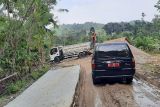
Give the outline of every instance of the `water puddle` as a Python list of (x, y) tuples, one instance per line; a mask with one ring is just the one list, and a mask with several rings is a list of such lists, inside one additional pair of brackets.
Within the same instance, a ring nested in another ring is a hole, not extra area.
[(143, 82), (139, 80), (137, 81), (138, 80), (133, 80), (133, 93), (134, 99), (139, 106), (142, 107), (160, 107), (160, 94), (159, 96), (160, 91), (160, 90), (159, 90), (154, 87), (150, 86), (145, 83), (143, 83)]

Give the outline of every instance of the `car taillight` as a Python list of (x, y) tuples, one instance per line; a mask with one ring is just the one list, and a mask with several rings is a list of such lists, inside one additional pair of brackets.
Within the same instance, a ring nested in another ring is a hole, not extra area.
[(95, 65), (94, 60), (92, 60), (92, 69), (94, 70), (96, 67), (96, 63)]
[(135, 61), (133, 57), (132, 60), (132, 66), (135, 67)]
[(95, 69), (96, 68), (96, 64), (92, 64), (92, 69)]

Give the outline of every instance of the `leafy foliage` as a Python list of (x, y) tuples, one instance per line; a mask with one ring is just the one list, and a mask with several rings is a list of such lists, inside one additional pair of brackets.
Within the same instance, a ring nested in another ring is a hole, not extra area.
[(114, 33), (118, 34), (124, 32), (129, 32), (134, 34), (138, 34), (136, 33), (139, 32), (143, 26), (144, 26), (149, 29), (152, 23), (143, 21), (144, 20), (140, 21), (142, 20), (134, 20), (136, 21), (127, 22), (113, 23), (109, 23), (105, 25), (104, 25), (103, 29), (105, 30), (107, 34), (114, 34)]
[(14, 83), (9, 84), (6, 90), (7, 92), (7, 94), (14, 94), (19, 91), (26, 85), (26, 81), (22, 80), (18, 80), (20, 81), (17, 81)]
[(0, 0), (0, 4), (3, 3), (3, 7), (7, 10), (7, 14), (0, 15), (0, 64), (1, 72), (5, 72), (5, 76), (4, 73), (0, 73), (1, 78), (14, 72), (18, 72), (20, 75), (24, 75), (31, 71), (34, 65), (35, 66), (43, 65), (47, 59), (48, 51), (53, 42), (54, 32), (48, 30), (45, 26), (52, 23), (56, 26), (56, 20), (53, 19), (54, 15), (50, 13), (50, 9), (58, 2), (55, 0)]
[[(54, 40), (55, 45), (69, 45), (79, 43), (85, 42), (89, 42), (90, 41), (90, 37), (89, 32), (90, 32), (90, 28), (93, 27), (95, 28), (97, 33), (98, 33), (98, 37), (100, 35), (105, 36), (103, 35), (107, 36), (106, 35), (103, 29), (101, 28), (105, 25), (102, 24), (90, 22), (87, 22), (83, 24), (66, 24), (60, 25), (58, 29), (56, 31), (56, 35), (57, 35)], [(101, 40), (101, 37), (100, 38)]]
[(109, 23), (104, 26), (103, 28), (106, 32), (112, 39), (114, 38), (125, 37), (129, 38), (130, 43), (131, 43), (137, 47), (138, 47), (144, 50), (149, 51), (160, 52), (160, 36), (159, 32), (160, 24), (160, 20), (159, 16), (156, 16), (153, 20), (152, 22), (147, 22), (143, 20), (139, 20), (128, 22), (113, 23)]
[(41, 77), (45, 72), (49, 70), (49, 66), (45, 66), (43, 67), (41, 68), (43, 69), (36, 70), (31, 73), (31, 77), (35, 80)]

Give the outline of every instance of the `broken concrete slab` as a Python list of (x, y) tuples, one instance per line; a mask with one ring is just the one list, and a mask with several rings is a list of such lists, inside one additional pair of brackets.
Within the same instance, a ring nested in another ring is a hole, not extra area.
[(4, 107), (70, 107), (72, 103), (74, 97), (76, 86), (79, 80), (80, 68), (79, 64), (75, 66), (73, 66), (60, 69), (56, 70), (51, 70), (49, 71), (43, 76), (39, 79), (32, 85), (27, 89), (20, 95), (15, 99), (12, 101), (7, 105)]

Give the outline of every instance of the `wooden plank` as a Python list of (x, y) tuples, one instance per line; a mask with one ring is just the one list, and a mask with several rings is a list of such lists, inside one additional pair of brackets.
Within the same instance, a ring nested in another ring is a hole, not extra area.
[(0, 83), (7, 80), (16, 76), (17, 76), (18, 73), (14, 73), (14, 74), (8, 76), (0, 80)]

